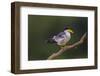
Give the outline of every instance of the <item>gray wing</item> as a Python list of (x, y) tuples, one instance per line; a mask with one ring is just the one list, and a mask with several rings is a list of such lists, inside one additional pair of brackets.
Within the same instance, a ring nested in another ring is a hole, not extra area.
[(55, 37), (63, 37), (64, 34), (65, 36), (65, 32), (61, 32)]
[(65, 33), (63, 32), (61, 32), (57, 35), (56, 35), (55, 39), (64, 38)]

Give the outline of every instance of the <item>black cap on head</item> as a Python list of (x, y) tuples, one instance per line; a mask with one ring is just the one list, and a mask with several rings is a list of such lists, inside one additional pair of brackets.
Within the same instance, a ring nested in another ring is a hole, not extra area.
[(70, 28), (66, 27), (63, 29), (66, 30)]

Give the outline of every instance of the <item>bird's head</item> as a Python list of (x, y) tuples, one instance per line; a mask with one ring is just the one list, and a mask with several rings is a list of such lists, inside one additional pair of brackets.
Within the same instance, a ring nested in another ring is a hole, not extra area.
[(69, 32), (72, 34), (75, 32), (70, 28), (69, 29), (68, 27), (63, 30)]

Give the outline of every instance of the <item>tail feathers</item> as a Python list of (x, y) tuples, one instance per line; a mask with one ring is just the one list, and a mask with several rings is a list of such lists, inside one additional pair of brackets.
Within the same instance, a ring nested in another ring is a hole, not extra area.
[(57, 42), (53, 40), (55, 39), (49, 38), (48, 37), (47, 43), (55, 43)]

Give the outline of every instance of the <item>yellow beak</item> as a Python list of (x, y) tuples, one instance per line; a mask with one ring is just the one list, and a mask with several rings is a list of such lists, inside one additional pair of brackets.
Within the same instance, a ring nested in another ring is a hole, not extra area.
[(75, 32), (71, 29), (67, 29), (67, 31), (73, 34)]

